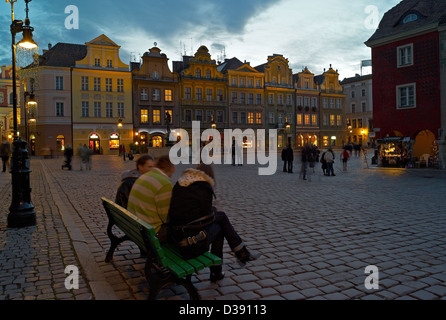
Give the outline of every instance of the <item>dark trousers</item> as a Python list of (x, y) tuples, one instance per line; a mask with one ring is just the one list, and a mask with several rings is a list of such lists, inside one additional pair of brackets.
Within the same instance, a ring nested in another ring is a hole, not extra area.
[(288, 161), (288, 172), (291, 173), (293, 172), (293, 161), (289, 160)]
[(289, 161), (285, 160), (284, 161), (283, 168), (283, 172), (287, 172), (287, 162)]
[[(207, 242), (211, 247), (211, 253), (212, 253), (221, 258), (223, 257), (223, 250), (224, 240), (226, 239), (230, 248), (235, 252), (240, 250), (244, 246), (242, 240), (233, 227), (227, 216), (224, 212), (216, 212), (215, 217), (215, 222), (208, 226), (206, 230), (207, 236)], [(217, 269), (221, 270), (221, 266), (216, 266), (211, 269)]]
[(2, 172), (6, 172), (6, 165), (9, 159), (9, 156), (2, 156), (3, 169)]
[(333, 162), (327, 162), (327, 175), (334, 175)]

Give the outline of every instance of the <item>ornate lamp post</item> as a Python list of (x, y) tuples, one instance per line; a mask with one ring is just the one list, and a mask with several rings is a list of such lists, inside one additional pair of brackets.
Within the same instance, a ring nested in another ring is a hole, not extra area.
[(17, 33), (23, 33), (23, 39), (16, 44), (27, 49), (37, 48), (37, 45), (32, 38), (32, 33), (34, 29), (30, 26), (30, 22), (28, 16), (28, 4), (32, 0), (25, 0), (26, 6), (26, 17), (25, 21), (17, 20), (14, 19), (14, 3), (18, 0), (5, 0), (11, 4), (12, 22), (10, 28), (12, 39), (12, 69), (13, 91), (13, 118), (14, 134), (13, 151), (11, 164), (12, 184), (12, 201), (9, 209), (8, 224), (8, 228), (18, 228), (36, 225), (36, 214), (31, 199), (30, 176), (30, 159), (26, 148), (27, 142), (21, 139), (18, 134), (17, 113), (17, 99), (16, 76), (16, 64), (15, 37)]

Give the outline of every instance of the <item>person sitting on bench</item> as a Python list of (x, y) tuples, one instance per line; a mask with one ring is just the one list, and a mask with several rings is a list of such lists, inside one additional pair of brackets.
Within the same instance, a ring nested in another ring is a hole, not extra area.
[[(173, 188), (171, 202), (168, 215), (169, 219), (170, 233), (171, 238), (177, 243), (178, 248), (185, 259), (189, 259), (194, 258), (208, 251), (211, 245), (211, 253), (221, 258), (223, 257), (223, 249), (224, 239), (226, 239), (230, 247), (241, 264), (257, 259), (258, 255), (252, 255), (247, 249), (241, 238), (234, 229), (227, 216), (224, 212), (218, 211), (213, 205), (215, 179), (213, 169), (210, 165), (200, 164), (196, 169), (190, 168), (185, 170)], [(213, 283), (224, 278), (221, 265), (209, 267), (211, 270), (210, 279)]]

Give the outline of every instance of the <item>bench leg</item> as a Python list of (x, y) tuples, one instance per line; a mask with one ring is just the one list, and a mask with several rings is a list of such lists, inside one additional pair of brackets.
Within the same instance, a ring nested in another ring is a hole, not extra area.
[(184, 286), (189, 294), (190, 298), (190, 300), (200, 300), (200, 295), (199, 295), (197, 290), (193, 284), (192, 283), (191, 279), (191, 275), (187, 275), (185, 279), (180, 279), (176, 282), (181, 285)]
[(111, 243), (110, 248), (107, 253), (106, 255), (105, 262), (109, 263), (108, 262), (112, 261), (114, 252), (118, 245), (124, 241), (129, 240), (127, 236), (122, 236), (124, 237), (119, 238), (113, 235), (113, 237), (110, 237)]

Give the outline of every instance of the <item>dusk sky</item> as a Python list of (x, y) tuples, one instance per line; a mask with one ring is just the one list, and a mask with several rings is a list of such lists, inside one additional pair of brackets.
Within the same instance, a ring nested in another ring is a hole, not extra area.
[[(399, 0), (357, 0), (353, 1), (337, 0), (304, 1), (298, 0), (227, 0), (223, 1), (209, 0), (130, 0), (126, 1), (104, 0), (34, 0), (29, 4), (31, 25), (35, 28), (34, 39), (39, 45), (39, 54), (48, 47), (48, 43), (56, 44), (60, 42), (84, 44), (102, 34), (106, 35), (121, 47), (121, 60), (127, 64), (131, 61), (139, 61), (139, 57), (156, 43), (159, 48), (168, 56), (170, 62), (180, 60), (182, 54), (193, 55), (201, 45), (207, 46), (214, 60), (236, 57), (255, 66), (265, 63), (269, 55), (281, 54), (289, 60), (293, 73), (300, 72), (305, 65), (315, 74), (319, 74), (331, 64), (340, 74), (340, 80), (360, 72), (360, 61), (371, 58), (371, 50), (363, 44), (374, 32), (382, 15), (401, 1)], [(0, 4), (0, 65), (11, 65), (11, 37), (9, 29), (11, 21), (11, 6), (3, 0)], [(64, 12), (70, 4), (78, 9), (79, 29), (66, 29), (66, 21), (75, 23), (73, 11)], [(25, 20), (24, 0), (18, 0), (15, 6), (15, 19)]]

